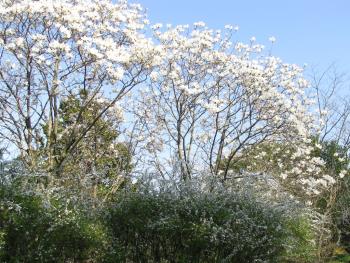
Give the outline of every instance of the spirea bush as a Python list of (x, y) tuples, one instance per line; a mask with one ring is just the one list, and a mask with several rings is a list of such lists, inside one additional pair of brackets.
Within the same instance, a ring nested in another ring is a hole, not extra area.
[(0, 190), (1, 203), (0, 208), (0, 262), (82, 262), (92, 258), (99, 259), (99, 247), (103, 247), (102, 241), (104, 237), (103, 228), (91, 219), (84, 217), (83, 212), (78, 213), (71, 210), (64, 210), (59, 207), (45, 205), (44, 199), (36, 195), (21, 193), (16, 188), (7, 186), (2, 186)]
[(250, 194), (246, 194), (216, 189), (209, 192), (187, 185), (174, 190), (141, 188), (136, 191), (129, 191), (119, 194), (119, 201), (110, 207), (106, 221), (110, 229), (113, 241), (113, 250), (118, 251), (121, 262), (281, 262), (299, 249), (296, 240), (304, 239), (302, 226), (292, 225), (298, 221), (290, 218), (280, 206), (261, 203)]
[(61, 199), (47, 197), (31, 191), (25, 193), (15, 184), (0, 187), (0, 262), (105, 262), (109, 263), (130, 262), (308, 262), (314, 262), (313, 232), (310, 222), (301, 208), (293, 207), (290, 203), (261, 201), (249, 188), (238, 189), (234, 187), (223, 186), (219, 183), (207, 184), (193, 180), (182, 184), (177, 182), (165, 183), (157, 181), (157, 185), (150, 185), (141, 180), (136, 186), (127, 187), (113, 195), (107, 202), (95, 207), (79, 204), (72, 206)]

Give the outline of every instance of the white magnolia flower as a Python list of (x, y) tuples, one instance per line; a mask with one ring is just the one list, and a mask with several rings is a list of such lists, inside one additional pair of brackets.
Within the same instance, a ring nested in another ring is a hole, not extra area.
[(202, 21), (197, 21), (199, 22), (195, 22), (193, 25), (196, 27), (205, 27), (205, 23)]
[(150, 77), (152, 81), (157, 81), (159, 77), (159, 76), (158, 72), (153, 71), (152, 73), (151, 71)]
[(274, 36), (270, 36), (272, 37), (269, 37), (269, 41), (273, 43), (277, 40), (276, 39)]

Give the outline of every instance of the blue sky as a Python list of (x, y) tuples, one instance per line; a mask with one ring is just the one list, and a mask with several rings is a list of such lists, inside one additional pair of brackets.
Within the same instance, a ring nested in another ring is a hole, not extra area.
[(204, 21), (210, 28), (221, 29), (227, 24), (237, 25), (241, 28), (236, 36), (239, 41), (246, 42), (254, 35), (259, 43), (269, 46), (268, 38), (273, 35), (277, 40), (272, 49), (273, 55), (280, 57), (286, 62), (302, 65), (306, 63), (310, 66), (315, 66), (320, 69), (325, 68), (334, 61), (341, 71), (350, 72), (350, 0), (244, 0), (216, 0), (212, 1), (188, 0), (133, 0), (130, 2), (137, 2), (147, 9), (148, 16), (152, 23), (191, 24), (198, 21)]

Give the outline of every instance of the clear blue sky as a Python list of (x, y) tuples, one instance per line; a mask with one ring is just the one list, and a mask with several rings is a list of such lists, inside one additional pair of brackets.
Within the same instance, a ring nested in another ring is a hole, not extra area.
[(241, 28), (236, 36), (241, 42), (248, 42), (251, 36), (255, 36), (258, 42), (269, 46), (268, 37), (275, 36), (277, 40), (273, 47), (273, 55), (280, 57), (286, 62), (302, 65), (305, 63), (323, 68), (335, 61), (340, 70), (350, 72), (350, 0), (210, 0), (190, 0), (129, 0), (140, 4), (147, 9), (148, 16), (152, 23), (191, 24), (198, 21), (204, 21), (210, 28), (217, 29), (223, 28), (227, 24), (237, 25)]

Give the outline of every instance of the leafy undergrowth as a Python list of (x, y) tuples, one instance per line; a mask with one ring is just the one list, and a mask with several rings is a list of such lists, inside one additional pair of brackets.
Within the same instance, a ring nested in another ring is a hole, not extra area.
[(79, 206), (71, 207), (61, 200), (49, 200), (34, 194), (21, 193), (14, 187), (1, 187), (0, 192), (1, 197), (0, 216), (0, 262), (107, 262), (111, 263), (124, 262), (291, 262), (313, 262), (313, 250), (309, 222), (305, 216), (294, 216), (290, 207), (277, 204), (259, 202), (253, 195), (223, 189), (207, 191), (191, 186), (180, 186), (178, 190), (162, 189), (156, 191), (148, 188), (126, 189), (116, 194), (112, 201), (99, 208)]

